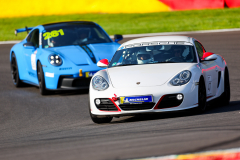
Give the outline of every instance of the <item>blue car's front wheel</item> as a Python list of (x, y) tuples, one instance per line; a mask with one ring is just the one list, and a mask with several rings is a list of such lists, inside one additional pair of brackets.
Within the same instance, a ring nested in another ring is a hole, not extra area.
[(46, 88), (45, 82), (44, 75), (41, 63), (40, 62), (39, 60), (37, 66), (37, 71), (39, 86), (39, 88), (41, 95), (47, 95), (49, 93), (46, 89)]
[(11, 69), (12, 79), (15, 86), (18, 87), (22, 86), (22, 82), (19, 77), (19, 73), (18, 69), (17, 60), (15, 54), (16, 53), (12, 53), (11, 58)]

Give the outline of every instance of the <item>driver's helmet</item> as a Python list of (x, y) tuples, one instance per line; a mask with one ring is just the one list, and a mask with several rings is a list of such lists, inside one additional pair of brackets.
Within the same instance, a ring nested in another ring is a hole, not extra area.
[(78, 34), (81, 39), (88, 38), (89, 37), (91, 32), (90, 33), (90, 28), (80, 28)]
[(173, 53), (175, 57), (182, 57), (182, 54), (185, 48), (184, 46), (176, 45), (177, 46), (172, 46), (172, 48), (171, 48)]
[(56, 37), (52, 38), (54, 37), (48, 39), (48, 47), (55, 47), (59, 45), (60, 45), (59, 42), (59, 41), (58, 37)]
[(138, 64), (145, 64), (150, 62), (151, 60), (152, 62), (152, 58), (150, 53), (146, 51), (142, 50), (138, 51), (136, 55), (137, 55), (137, 60)]

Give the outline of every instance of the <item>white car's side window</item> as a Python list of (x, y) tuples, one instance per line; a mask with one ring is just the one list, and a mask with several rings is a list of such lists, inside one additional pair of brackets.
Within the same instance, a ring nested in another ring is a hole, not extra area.
[(202, 47), (201, 44), (200, 44), (196, 41), (195, 40), (195, 44), (197, 51), (197, 52), (200, 58), (202, 57), (204, 52)]

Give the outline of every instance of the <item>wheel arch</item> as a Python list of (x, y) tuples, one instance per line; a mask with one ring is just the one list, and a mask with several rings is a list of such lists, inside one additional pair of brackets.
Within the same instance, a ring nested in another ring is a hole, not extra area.
[(229, 84), (229, 86), (231, 86), (230, 83), (229, 70), (227, 66), (225, 66), (223, 78), (224, 85), (225, 84), (225, 80), (226, 76), (225, 78), (226, 74), (227, 73)]
[[(36, 65), (36, 67), (37, 65), (36, 70), (38, 74), (38, 63), (42, 64), (40, 63), (42, 62), (38, 59), (37, 58)], [(38, 79), (38, 75), (37, 73), (37, 77)]]
[[(205, 79), (203, 75), (201, 74), (199, 78), (199, 84), (202, 79), (205, 84)], [(206, 87), (206, 84), (205, 85)]]
[(15, 53), (12, 49), (10, 52), (10, 63), (12, 60), (12, 54), (14, 53), (16, 57), (16, 54)]

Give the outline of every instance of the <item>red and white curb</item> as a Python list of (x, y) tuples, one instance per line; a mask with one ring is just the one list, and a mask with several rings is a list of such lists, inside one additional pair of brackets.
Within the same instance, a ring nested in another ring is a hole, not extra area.
[(240, 148), (235, 148), (231, 149), (221, 150), (210, 151), (202, 152), (192, 153), (176, 155), (172, 155), (156, 157), (141, 158), (137, 159), (132, 159), (135, 160), (240, 160)]

